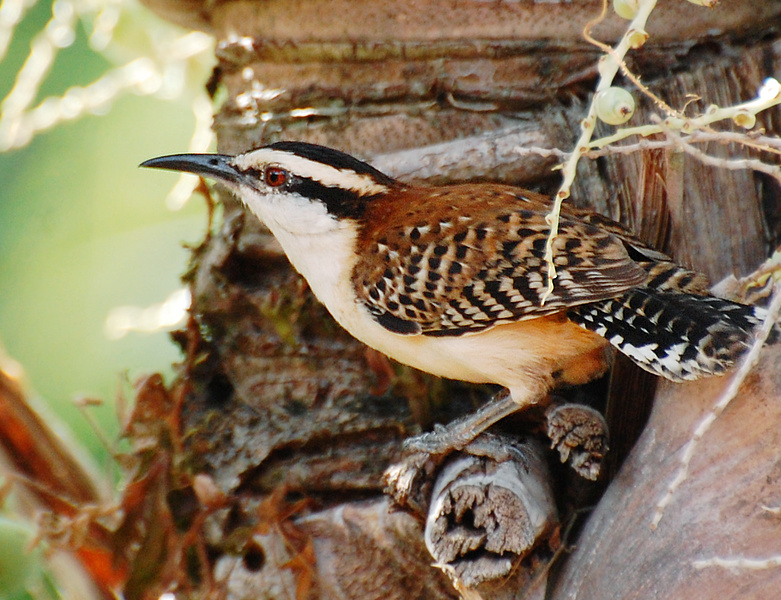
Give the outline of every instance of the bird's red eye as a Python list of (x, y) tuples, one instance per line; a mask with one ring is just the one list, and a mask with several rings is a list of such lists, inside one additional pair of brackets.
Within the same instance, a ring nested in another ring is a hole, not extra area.
[(287, 181), (288, 175), (287, 171), (278, 167), (268, 167), (265, 172), (265, 181), (268, 186), (273, 187), (278, 187), (283, 185)]

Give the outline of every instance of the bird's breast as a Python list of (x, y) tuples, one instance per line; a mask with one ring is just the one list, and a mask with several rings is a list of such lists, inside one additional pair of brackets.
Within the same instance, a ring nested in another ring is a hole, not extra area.
[(479, 331), (456, 336), (402, 335), (387, 330), (374, 319), (365, 303), (357, 297), (353, 280), (353, 271), (358, 258), (355, 252), (355, 233), (351, 230), (340, 230), (314, 235), (294, 235), (284, 231), (274, 232), (293, 265), (305, 278), (314, 294), (326, 307), (338, 323), (358, 340), (400, 362), (438, 376), (477, 383), (495, 383), (513, 389), (551, 387), (554, 372), (560, 381), (575, 383), (587, 381), (604, 371), (607, 363), (597, 358), (608, 343), (603, 338), (574, 324), (561, 313), (500, 325)]

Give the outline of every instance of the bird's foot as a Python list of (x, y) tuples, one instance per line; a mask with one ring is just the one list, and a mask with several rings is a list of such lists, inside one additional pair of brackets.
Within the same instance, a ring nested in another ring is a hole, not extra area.
[(427, 512), (433, 478), (438, 467), (445, 455), (434, 455), (423, 452), (413, 452), (405, 455), (400, 462), (394, 464), (387, 468), (383, 478), (385, 486), (384, 492), (389, 495), (397, 507), (409, 510), (423, 518)]
[(434, 430), (406, 440), (403, 446), (402, 460), (388, 468), (385, 473), (386, 492), (393, 498), (398, 505), (409, 508), (416, 512), (425, 514), (429, 496), (432, 477), (438, 468), (451, 452), (463, 450), (475, 442), (480, 435), (496, 422), (518, 410), (520, 406), (513, 400), (507, 391), (501, 393), (477, 411), (446, 425), (435, 425)]

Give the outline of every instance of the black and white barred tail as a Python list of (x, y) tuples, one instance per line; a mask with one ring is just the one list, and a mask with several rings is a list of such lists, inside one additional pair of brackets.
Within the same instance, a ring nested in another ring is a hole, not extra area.
[(766, 312), (761, 308), (744, 305), (711, 296), (697, 295), (666, 289), (639, 287), (615, 299), (583, 305), (569, 310), (568, 317), (583, 327), (605, 337), (611, 344), (645, 370), (674, 381), (684, 381), (721, 373), (730, 368), (753, 343), (755, 328), (763, 322)]

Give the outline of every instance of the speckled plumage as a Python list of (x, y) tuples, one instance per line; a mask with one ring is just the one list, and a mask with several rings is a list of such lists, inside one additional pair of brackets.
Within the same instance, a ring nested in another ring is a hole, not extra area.
[(507, 186), (485, 184), (481, 186), (460, 185), (419, 189), (412, 205), (403, 190), (391, 192), (381, 205), (369, 205), (358, 239), (358, 261), (354, 268), (354, 282), (357, 296), (385, 326), (400, 333), (432, 335), (460, 335), (498, 325), (554, 313), (568, 307), (614, 297), (644, 282), (647, 273), (630, 258), (620, 240), (603, 229), (564, 214), (554, 246), (558, 276), (553, 294), (542, 304), (541, 299), (547, 283), (547, 268), (543, 257), (549, 227), (544, 220), (551, 207), (537, 195)]
[(552, 294), (542, 303), (548, 279), (544, 255), (551, 200), (534, 193), (507, 185), (473, 184), (433, 187), (404, 185), (350, 156), (331, 149), (285, 141), (235, 157), (183, 155), (153, 160), (148, 165), (190, 171), (218, 178), (233, 188), (277, 237), (292, 262), (339, 323), (359, 339), (402, 362), (442, 376), (506, 385), (519, 404), (534, 402), (557, 382), (582, 383), (604, 371), (608, 363), (604, 350), (608, 342), (648, 371), (678, 381), (722, 372), (735, 362), (752, 341), (752, 329), (765, 316), (762, 310), (709, 296), (705, 278), (673, 263), (669, 257), (644, 245), (622, 226), (602, 216), (564, 206), (553, 250), (558, 274)]
[(666, 256), (644, 245), (622, 226), (596, 214), (564, 208), (553, 250), (558, 274), (553, 294), (543, 303), (542, 295), (546, 287), (547, 268), (543, 258), (548, 230), (545, 217), (550, 212), (550, 201), (534, 193), (509, 186), (486, 184), (480, 186), (462, 185), (416, 189), (415, 204), (410, 204), (404, 188), (390, 192), (382, 204), (367, 206), (366, 219), (358, 232), (358, 258), (352, 275), (357, 298), (366, 305), (376, 320), (390, 331), (404, 335), (449, 336), (468, 335), (494, 327), (563, 312), (573, 322), (600, 335), (646, 369), (676, 381), (723, 372), (747, 346), (752, 330), (761, 318), (755, 309), (708, 296), (706, 278), (675, 264)]

